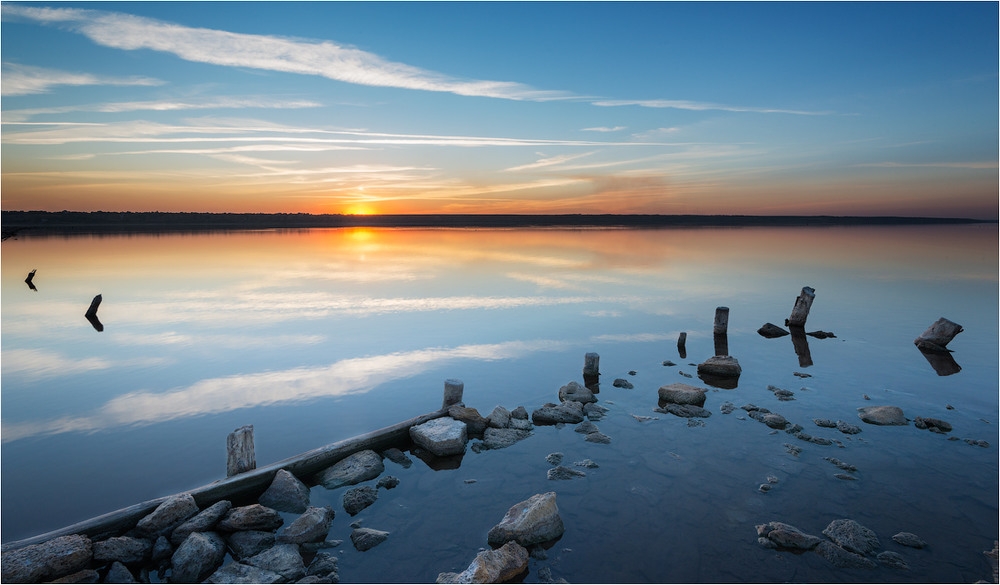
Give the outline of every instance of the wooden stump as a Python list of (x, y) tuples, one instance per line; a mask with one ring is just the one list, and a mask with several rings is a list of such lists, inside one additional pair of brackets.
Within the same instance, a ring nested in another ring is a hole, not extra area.
[(256, 468), (253, 433), (253, 425), (247, 425), (237, 429), (230, 433), (227, 439), (227, 478)]
[(729, 356), (728, 343), (728, 337), (726, 333), (722, 333), (713, 335), (715, 351), (715, 356)]
[(785, 326), (791, 326), (804, 327), (810, 310), (815, 297), (815, 290), (808, 286), (802, 288), (802, 291), (796, 300), (792, 310), (791, 315), (785, 322)]
[(727, 334), (729, 315), (729, 307), (717, 307), (715, 317), (713, 332), (714, 335), (723, 335)]
[(681, 359), (686, 358), (686, 344), (687, 332), (680, 332), (677, 343), (678, 352)]
[(932, 352), (947, 352), (946, 346), (956, 335), (964, 330), (962, 326), (947, 319), (942, 317), (935, 322), (913, 342), (922, 350)]
[(583, 371), (584, 376), (599, 376), (599, 361), (600, 357), (598, 353), (590, 352), (585, 355), (585, 361)]
[(456, 379), (447, 379), (444, 383), (444, 389), (442, 410), (447, 409), (451, 406), (463, 402), (464, 386), (464, 382)]

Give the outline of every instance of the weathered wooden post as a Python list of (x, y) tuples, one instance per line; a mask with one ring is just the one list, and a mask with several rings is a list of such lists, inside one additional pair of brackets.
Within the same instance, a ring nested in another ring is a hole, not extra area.
[(84, 316), (96, 316), (97, 311), (102, 301), (102, 296), (103, 295), (99, 294), (94, 297), (90, 306)]
[(812, 287), (805, 286), (796, 300), (789, 318), (785, 320), (785, 326), (791, 326), (804, 327), (810, 310), (815, 297), (815, 291)]
[(799, 359), (800, 367), (808, 367), (813, 365), (807, 337), (803, 328), (796, 326), (789, 326), (794, 350)]
[(227, 478), (256, 468), (253, 433), (253, 425), (246, 425), (235, 430), (227, 436)]
[(686, 358), (686, 342), (687, 332), (680, 332), (678, 338), (677, 345), (678, 351), (680, 358)]
[(729, 307), (717, 307), (715, 317), (713, 332), (714, 335), (723, 335), (727, 334), (729, 315)]
[(599, 361), (600, 357), (598, 353), (590, 352), (585, 354), (585, 362), (583, 370), (584, 376), (599, 376)]
[(948, 352), (947, 345), (956, 335), (964, 330), (962, 326), (947, 319), (942, 317), (933, 323), (930, 327), (914, 340), (915, 345), (922, 350), (932, 352)]
[(463, 402), (464, 384), (461, 380), (453, 379), (446, 379), (444, 382), (444, 389), (442, 410), (448, 409), (451, 406)]

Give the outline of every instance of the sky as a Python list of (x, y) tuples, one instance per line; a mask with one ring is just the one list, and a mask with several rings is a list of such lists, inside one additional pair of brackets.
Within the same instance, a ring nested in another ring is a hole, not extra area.
[(442, 2), (3, 2), (0, 36), (2, 135), (0, 205), (4, 210), (153, 211), (333, 213), (605, 213), (797, 215), (888, 215), (998, 219), (998, 84), (998, 2), (960, 2), (693, 2)]

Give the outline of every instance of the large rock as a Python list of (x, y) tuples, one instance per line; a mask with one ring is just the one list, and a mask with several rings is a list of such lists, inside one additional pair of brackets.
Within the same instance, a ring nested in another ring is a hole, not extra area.
[(707, 418), (711, 416), (711, 412), (701, 407), (688, 404), (675, 404), (669, 403), (661, 408), (653, 409), (658, 412), (672, 414), (679, 417), (690, 418)]
[(369, 485), (353, 487), (346, 491), (343, 496), (343, 505), (345, 510), (352, 516), (371, 505), (376, 501), (378, 497), (377, 488)]
[(217, 524), (232, 508), (231, 502), (227, 500), (221, 500), (183, 523), (173, 530), (170, 537), (170, 541), (174, 546), (178, 546), (186, 539), (188, 535), (194, 532), (207, 532), (213, 530)]
[(305, 566), (297, 545), (291, 544), (280, 544), (242, 561), (246, 564), (279, 574), (288, 581), (293, 581), (305, 576), (306, 572)]
[(475, 408), (454, 405), (449, 408), (448, 413), (450, 417), (466, 424), (466, 431), (469, 436), (476, 437), (480, 437), (488, 424), (487, 418), (482, 416)]
[(584, 421), (584, 409), (582, 403), (574, 401), (567, 401), (557, 405), (549, 403), (533, 411), (531, 416), (533, 424), (538, 425), (565, 423), (575, 424)]
[(850, 519), (840, 519), (832, 521), (822, 532), (841, 547), (849, 551), (865, 555), (881, 548), (881, 544), (875, 532)]
[(493, 428), (506, 428), (510, 426), (511, 414), (505, 407), (498, 405), (491, 412), (487, 417), (488, 425)]
[(384, 470), (384, 465), (381, 457), (375, 452), (371, 450), (364, 450), (353, 454), (322, 471), (317, 476), (317, 481), (330, 490), (346, 485), (352, 485), (378, 477)]
[(351, 541), (357, 550), (363, 552), (368, 550), (380, 544), (386, 540), (390, 533), (369, 528), (355, 528), (350, 535)]
[(549, 492), (542, 494), (537, 494), (526, 500), (512, 506), (501, 521), (488, 532), (488, 542), (492, 545), (501, 545), (514, 540), (523, 546), (527, 546), (555, 539), (562, 535), (564, 531), (564, 524), (558, 512), (555, 492)]
[(276, 541), (276, 536), (273, 532), (252, 530), (246, 531), (236, 532), (228, 536), (227, 540), (229, 548), (234, 558), (238, 560), (251, 557), (273, 546)]
[(601, 420), (607, 413), (610, 409), (595, 403), (589, 403), (584, 405), (583, 411), (585, 415), (589, 420), (594, 421)]
[(762, 422), (771, 428), (782, 430), (791, 424), (782, 415), (775, 413), (770, 413), (763, 415), (760, 422)]
[(282, 583), (286, 581), (281, 574), (256, 567), (240, 563), (231, 563), (215, 571), (206, 581), (207, 583), (218, 584), (254, 584), (261, 583), (265, 584)]
[(272, 482), (258, 500), (260, 504), (282, 512), (295, 513), (302, 513), (309, 507), (310, 499), (310, 490), (304, 483), (287, 470), (281, 469), (276, 472)]
[(199, 533), (190, 534), (174, 553), (171, 559), (172, 581), (176, 583), (200, 583), (215, 571), (223, 562), (225, 555), (226, 547), (222, 537), (213, 532)]
[(697, 387), (682, 383), (674, 383), (660, 387), (658, 391), (659, 399), (662, 403), (686, 405), (692, 405), (700, 407), (704, 407), (707, 389)]
[(848, 551), (834, 543), (829, 541), (823, 541), (814, 549), (818, 554), (835, 566), (841, 568), (858, 568), (873, 569), (877, 567), (876, 563), (858, 554)]
[(430, 452), (436, 456), (443, 457), (464, 453), (468, 437), (466, 424), (450, 417), (435, 418), (423, 424), (411, 426), (409, 432), (414, 443)]
[(524, 406), (517, 406), (511, 413), (511, 418), (515, 419), (524, 420), (528, 420), (528, 415), (527, 411)]
[(698, 365), (697, 370), (699, 375), (718, 377), (738, 377), (741, 373), (741, 368), (737, 359), (731, 356), (719, 356), (717, 355), (710, 358)]
[(257, 504), (250, 505), (231, 509), (216, 525), (217, 529), (225, 532), (248, 531), (274, 531), (283, 524), (283, 520), (276, 510)]
[(902, 545), (918, 549), (927, 546), (927, 543), (913, 533), (905, 532), (899, 532), (892, 537), (895, 542)]
[(483, 443), (486, 448), (491, 449), (498, 449), (507, 447), (530, 436), (530, 431), (510, 428), (487, 428), (484, 434)]
[(329, 553), (323, 552), (318, 552), (313, 559), (307, 568), (307, 575), (318, 577), (325, 579), (327, 583), (335, 583), (339, 582), (338, 569), (338, 558)]
[(100, 575), (96, 570), (90, 569), (84, 569), (84, 570), (50, 581), (47, 583), (58, 584), (82, 584), (86, 583), (91, 584), (101, 583)]
[(439, 576), (437, 583), (503, 583), (511, 580), (527, 570), (529, 555), (528, 550), (514, 542), (509, 542), (498, 549), (482, 551), (475, 558), (467, 569), (460, 574), (446, 573)]
[(0, 580), (6, 583), (29, 583), (58, 578), (86, 569), (91, 562), (93, 550), (92, 541), (84, 535), (69, 535), (38, 544), (11, 551), (4, 551), (0, 558)]
[(111, 565), (103, 582), (110, 584), (133, 584), (138, 582), (135, 577), (125, 565), (118, 561), (114, 561)]
[(878, 425), (906, 425), (908, 424), (901, 408), (894, 406), (872, 406), (858, 408), (859, 416), (866, 423)]
[(144, 536), (153, 537), (167, 534), (176, 527), (199, 512), (199, 509), (193, 497), (189, 494), (183, 494), (169, 498), (163, 502), (151, 513), (140, 520), (136, 526), (137, 531)]
[(573, 401), (584, 404), (598, 401), (591, 390), (575, 381), (572, 381), (558, 389), (558, 395), (560, 402)]
[(151, 558), (152, 544), (149, 540), (125, 536), (121, 537), (113, 537), (106, 540), (93, 543), (93, 559), (97, 562), (102, 563), (114, 561), (119, 561), (126, 564), (133, 564), (142, 562)]
[(276, 538), (276, 542), (282, 544), (290, 543), (299, 544), (324, 540), (329, 532), (336, 512), (329, 506), (323, 507), (310, 507), (283, 530)]
[(757, 532), (759, 539), (765, 539), (775, 546), (780, 548), (800, 550), (810, 550), (816, 548), (821, 541), (818, 537), (805, 533), (793, 526), (785, 523), (772, 521), (766, 524), (756, 526)]

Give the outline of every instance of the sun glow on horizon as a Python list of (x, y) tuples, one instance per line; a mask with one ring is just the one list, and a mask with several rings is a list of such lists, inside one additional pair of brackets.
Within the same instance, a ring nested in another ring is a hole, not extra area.
[(347, 215), (354, 215), (361, 216), (376, 215), (378, 214), (374, 207), (364, 204), (353, 204), (345, 209), (343, 213)]

